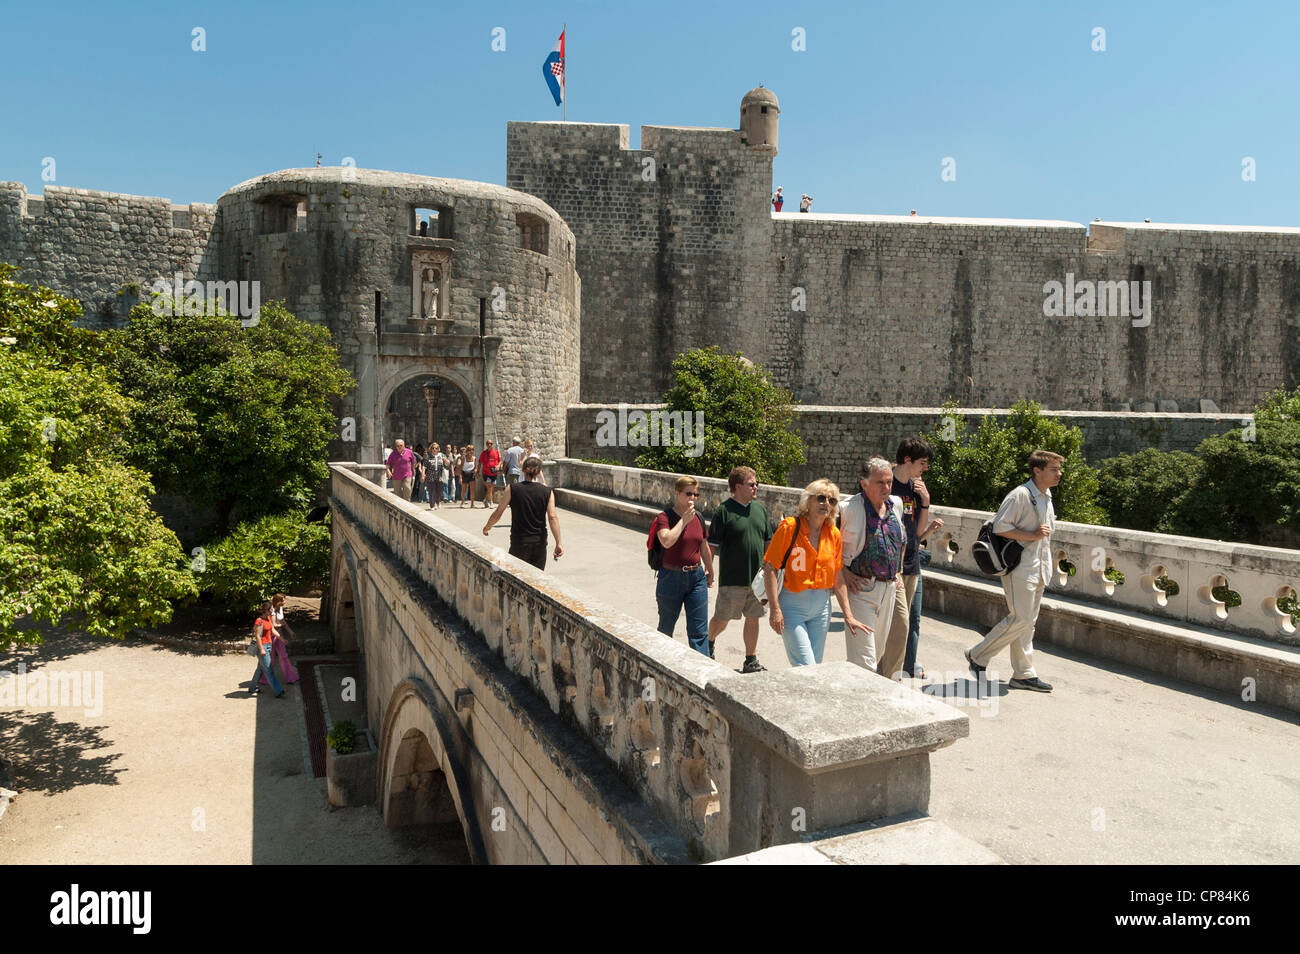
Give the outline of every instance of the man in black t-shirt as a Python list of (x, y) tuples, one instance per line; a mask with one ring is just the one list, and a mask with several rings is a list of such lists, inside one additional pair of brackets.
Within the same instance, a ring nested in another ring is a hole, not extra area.
[(900, 442), (896, 456), (892, 494), (903, 499), (904, 525), (907, 536), (906, 551), (902, 571), (905, 587), (905, 597), (910, 610), (910, 624), (902, 670), (914, 678), (925, 678), (924, 668), (916, 662), (922, 595), (920, 543), (929, 532), (942, 526), (942, 521), (929, 519), (930, 498), (922, 477), (929, 467), (933, 454), (931, 446), (921, 437), (909, 437)]

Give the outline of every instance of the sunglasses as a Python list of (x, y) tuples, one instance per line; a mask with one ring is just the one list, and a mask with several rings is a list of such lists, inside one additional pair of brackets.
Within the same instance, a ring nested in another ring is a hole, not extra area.
[(689, 497), (696, 498), (700, 496), (700, 492), (690, 492), (688, 491), (683, 493)]
[(824, 494), (818, 494), (815, 498), (817, 503), (822, 504), (829, 503), (830, 506), (835, 507), (838, 505), (838, 498)]

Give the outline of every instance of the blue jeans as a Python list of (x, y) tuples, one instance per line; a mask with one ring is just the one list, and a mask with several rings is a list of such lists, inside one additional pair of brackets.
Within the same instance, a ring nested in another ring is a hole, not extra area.
[(792, 667), (822, 663), (825, 643), (830, 621), (830, 601), (831, 591), (827, 589), (810, 589), (795, 593), (783, 587), (779, 595), (778, 600), (784, 621), (782, 634), (788, 659)]
[(708, 602), (706, 578), (702, 567), (687, 572), (664, 570), (659, 571), (656, 592), (659, 617), (658, 632), (671, 637), (684, 604), (686, 610), (688, 642), (691, 648), (707, 656), (709, 652), (707, 610)]
[(914, 597), (910, 608), (908, 637), (907, 638), (903, 670), (911, 676), (915, 675), (914, 670), (916, 662), (922, 604), (923, 574), (918, 574)]
[(282, 695), (284, 689), (276, 677), (273, 670), (271, 653), (258, 653), (258, 668), (253, 675), (253, 688), (257, 690), (259, 679), (263, 674), (267, 677), (268, 681), (276, 696)]

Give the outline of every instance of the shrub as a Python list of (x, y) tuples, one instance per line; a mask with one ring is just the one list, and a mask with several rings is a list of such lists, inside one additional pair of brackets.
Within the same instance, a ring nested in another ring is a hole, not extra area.
[(1263, 413), (1256, 417), (1254, 429), (1237, 429), (1205, 439), (1196, 449), (1204, 468), (1196, 484), (1171, 509), (1168, 521), (1170, 532), (1247, 543), (1263, 543), (1279, 527), (1300, 531), (1300, 420)]
[(331, 727), (327, 735), (327, 744), (339, 754), (343, 755), (351, 753), (355, 747), (356, 726), (351, 720), (346, 720), (336, 723)]
[(1122, 455), (1102, 461), (1098, 466), (1100, 483), (1099, 498), (1114, 525), (1137, 530), (1167, 532), (1169, 515), (1181, 499), (1203, 476), (1204, 464), (1198, 457), (1184, 452), (1166, 452), (1148, 448), (1140, 453)]
[(1004, 420), (988, 415), (973, 432), (954, 401), (946, 403), (938, 429), (924, 435), (934, 450), (934, 457), (925, 479), (933, 500), (940, 505), (996, 511), (1008, 492), (1031, 477), (1025, 464), (1030, 452), (1040, 448), (1062, 455), (1064, 475), (1061, 483), (1053, 492), (1055, 512), (1060, 520), (1106, 525), (1107, 515), (1098, 499), (1098, 474), (1086, 463), (1082, 453), (1083, 436), (1081, 429), (1042, 415), (1038, 403), (1021, 400)]
[(307, 523), (302, 514), (271, 515), (238, 525), (230, 535), (205, 550), (205, 569), (196, 575), (203, 590), (236, 611), (251, 611), (274, 592), (286, 592), (299, 587), (323, 586), (327, 581), (329, 569), (330, 537), (328, 523)]
[(751, 466), (762, 483), (785, 484), (790, 469), (805, 462), (801, 438), (790, 429), (794, 416), (791, 393), (772, 384), (769, 371), (748, 362), (741, 354), (726, 355), (716, 347), (686, 351), (673, 360), (673, 384), (663, 398), (669, 412), (703, 413), (703, 444), (697, 456), (690, 456), (696, 449), (684, 446), (653, 447), (637, 457), (637, 467), (723, 479), (738, 465)]

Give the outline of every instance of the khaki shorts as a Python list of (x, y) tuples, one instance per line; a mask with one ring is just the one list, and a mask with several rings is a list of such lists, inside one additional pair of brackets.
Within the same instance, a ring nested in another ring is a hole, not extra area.
[(714, 619), (736, 620), (742, 617), (753, 618), (761, 618), (767, 615), (766, 607), (755, 596), (751, 587), (745, 586), (719, 586), (713, 615)]

